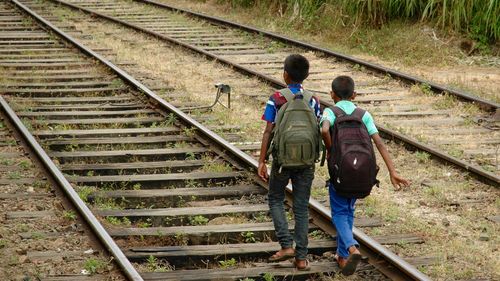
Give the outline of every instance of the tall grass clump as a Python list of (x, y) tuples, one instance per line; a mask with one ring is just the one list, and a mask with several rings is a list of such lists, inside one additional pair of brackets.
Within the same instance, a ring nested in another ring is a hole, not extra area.
[(314, 26), (315, 22), (326, 16), (335, 17), (343, 24), (366, 25), (378, 27), (393, 20), (401, 20), (420, 21), (433, 24), (438, 27), (445, 30), (452, 30), (466, 33), (473, 39), (482, 43), (493, 43), (500, 38), (500, 0), (230, 0), (233, 6), (262, 8), (277, 12), (282, 16), (290, 17), (294, 21), (307, 26)]
[(318, 25), (314, 24), (321, 19), (320, 18), (323, 14), (324, 6), (328, 4), (329, 0), (232, 0), (228, 1), (224, 0), (218, 0), (218, 2), (225, 3), (230, 2), (233, 7), (239, 7), (248, 8), (252, 7), (262, 11), (268, 11), (272, 13), (277, 14), (282, 17), (288, 17), (290, 22), (290, 23), (300, 25), (307, 29)]

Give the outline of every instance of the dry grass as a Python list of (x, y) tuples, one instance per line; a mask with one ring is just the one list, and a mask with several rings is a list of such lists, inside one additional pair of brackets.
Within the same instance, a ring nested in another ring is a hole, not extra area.
[[(464, 172), (442, 164), (434, 160), (427, 160), (417, 157), (395, 145), (390, 144), (389, 148), (402, 175), (406, 177), (412, 181), (412, 186), (401, 192), (395, 192), (390, 186), (385, 167), (381, 171), (382, 188), (376, 189), (364, 205), (375, 215), (383, 217), (390, 226), (378, 229), (372, 229), (378, 234), (389, 233), (415, 233), (423, 236), (426, 241), (423, 245), (407, 245), (396, 246), (392, 249), (403, 256), (438, 256), (438, 263), (433, 266), (421, 269), (437, 280), (455, 280), (475, 278), (490, 278), (494, 280), (500, 276), (499, 263), (496, 253), (500, 240), (496, 234), (500, 229), (498, 224), (485, 219), (489, 216), (497, 215), (499, 191), (468, 177)], [(360, 207), (360, 213), (366, 212)], [(481, 239), (490, 239), (482, 242)], [(479, 238), (485, 236), (489, 238)]]
[[(297, 30), (296, 25), (291, 24), (290, 19), (276, 14), (266, 14), (262, 17), (262, 11), (254, 9), (235, 9), (214, 0), (208, 1), (184, 1), (160, 0), (160, 2), (204, 12), (238, 22), (252, 25), (326, 47), (338, 51), (359, 57), (363, 59), (419, 76), (436, 82), (470, 91), (472, 93), (491, 100), (500, 101), (499, 89), (500, 59), (496, 56), (466, 56), (460, 48), (462, 40), (459, 35), (453, 34), (449, 35), (443, 34), (427, 26), (420, 24), (411, 25), (406, 23), (395, 22), (376, 29), (364, 28), (357, 26), (341, 26), (329, 25), (315, 31), (305, 27)], [(322, 21), (331, 19), (317, 19)]]
[(259, 119), (262, 113), (264, 98), (254, 100), (244, 95), (259, 93), (264, 97), (271, 94), (273, 89), (254, 79), (247, 78), (242, 75), (237, 75), (232, 71), (216, 62), (210, 61), (178, 48), (168, 46), (162, 43), (140, 35), (127, 32), (128, 41), (147, 42), (139, 48), (122, 41), (115, 36), (111, 36), (107, 34), (116, 32), (116, 28), (110, 25), (89, 25), (84, 22), (78, 23), (78, 28), (84, 30), (93, 30), (93, 40), (85, 43), (95, 46), (105, 46), (112, 49), (117, 54), (116, 61), (127, 61), (137, 63), (137, 66), (133, 66), (135, 71), (149, 74), (148, 78), (161, 83), (165, 88), (170, 87), (175, 89), (174, 93), (181, 93), (186, 95), (180, 101), (178, 97), (170, 98), (168, 92), (164, 92), (161, 96), (168, 101), (179, 102), (189, 101), (202, 105), (210, 105), (214, 100), (216, 89), (214, 85), (219, 82), (229, 84), (232, 88), (231, 109), (227, 109), (219, 105), (214, 108), (209, 124), (217, 125), (226, 124), (236, 124), (240, 126), (239, 132), (249, 141), (260, 140), (263, 122), (255, 123), (254, 121)]

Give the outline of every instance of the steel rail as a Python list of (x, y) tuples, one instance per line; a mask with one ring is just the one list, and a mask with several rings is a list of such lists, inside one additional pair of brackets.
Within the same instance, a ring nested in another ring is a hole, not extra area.
[[(124, 274), (129, 280), (138, 281), (142, 281), (143, 279), (130, 262), (112, 238), (91, 211), (82, 200), (74, 189), (55, 164), (50, 158), (34, 137), (25, 126), (3, 97), (0, 95), (0, 105), (8, 118), (29, 146), (37, 156), (42, 164), (58, 184), (79, 213), (91, 228), (99, 240), (114, 258), (116, 262), (122, 270)], [(28, 8), (16, 0), (10, 0), (23, 11), (48, 27), (55, 31), (60, 31)]]
[[(49, 0), (77, 10), (82, 11), (91, 15), (103, 18), (112, 22), (117, 23), (152, 36), (159, 39), (184, 47), (196, 53), (199, 53), (216, 60), (223, 64), (230, 66), (236, 70), (248, 75), (252, 75), (277, 88), (281, 88), (286, 87), (286, 84), (276, 79), (264, 74), (260, 73), (249, 68), (197, 47), (159, 33), (116, 18), (73, 4), (60, 0)], [(470, 163), (450, 155), (422, 142), (381, 125), (376, 125), (382, 136), (407, 144), (415, 149), (425, 151), (436, 158), (452, 164), (474, 175), (479, 179), (492, 185), (498, 189), (500, 186), (500, 176), (485, 170), (478, 165)], [(330, 107), (334, 104), (320, 99), (321, 104), (326, 107)]]
[(144, 3), (163, 8), (173, 11), (182, 13), (218, 24), (235, 28), (253, 33), (255, 33), (289, 44), (326, 54), (335, 57), (353, 64), (358, 64), (378, 73), (385, 75), (389, 75), (400, 80), (410, 84), (424, 84), (429, 85), (431, 90), (439, 94), (444, 93), (449, 93), (461, 99), (478, 104), (482, 108), (493, 111), (497, 110), (500, 106), (500, 104), (494, 102), (471, 94), (462, 90), (450, 88), (446, 86), (402, 72), (366, 61), (322, 47), (313, 44), (307, 43), (275, 33), (243, 24), (236, 23), (231, 21), (182, 8), (177, 7), (151, 0), (133, 0)]
[[(196, 128), (199, 132), (219, 145), (227, 152), (243, 161), (251, 168), (256, 170), (259, 162), (236, 147), (188, 115), (164, 100), (136, 79), (103, 57), (53, 25), (34, 12), (22, 5), (23, 8), (34, 18), (50, 29), (59, 36), (73, 45), (87, 55), (96, 59), (105, 65), (109, 68), (130, 85), (134, 87), (143, 93), (158, 105), (165, 110), (173, 113), (188, 125)], [(363, 254), (368, 255), (371, 264), (396, 280), (417, 280), (426, 281), (431, 279), (401, 258), (396, 255), (376, 241), (369, 237), (357, 228), (353, 228), (354, 235), (362, 247)], [(330, 212), (316, 200), (311, 199), (309, 203), (314, 217), (321, 217), (323, 225), (328, 225), (331, 229), (332, 225), (331, 222), (332, 218)], [(286, 187), (288, 194), (291, 194), (292, 189), (290, 185)], [(390, 266), (384, 266), (379, 263), (387, 261)], [(17, 0), (10, 0), (18, 4)], [(382, 256), (383, 261), (379, 260)]]

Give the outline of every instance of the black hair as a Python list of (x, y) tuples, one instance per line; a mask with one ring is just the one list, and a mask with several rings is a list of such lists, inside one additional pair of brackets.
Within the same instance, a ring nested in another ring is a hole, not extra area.
[(285, 60), (284, 65), (284, 69), (288, 74), (292, 81), (297, 83), (301, 83), (308, 77), (309, 73), (309, 63), (307, 59), (303, 56), (299, 54), (290, 54)]
[(332, 82), (332, 90), (340, 99), (345, 100), (351, 98), (354, 92), (354, 82), (352, 78), (348, 76), (343, 75), (335, 78)]

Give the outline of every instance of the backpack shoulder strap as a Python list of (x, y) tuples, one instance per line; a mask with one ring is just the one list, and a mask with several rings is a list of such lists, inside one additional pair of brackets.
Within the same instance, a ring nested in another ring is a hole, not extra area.
[(304, 100), (308, 102), (310, 102), (314, 95), (314, 94), (306, 90), (303, 90), (302, 95)]
[(363, 117), (366, 112), (366, 110), (362, 109), (358, 107), (357, 107), (351, 115), (354, 117), (355, 117), (360, 120), (362, 120)]
[(332, 110), (335, 115), (336, 119), (337, 119), (346, 115), (346, 114), (341, 108), (337, 106), (334, 106), (331, 108)]
[(294, 99), (294, 95), (289, 88), (285, 88), (278, 91), (284, 96), (287, 101), (288, 102), (292, 101)]

